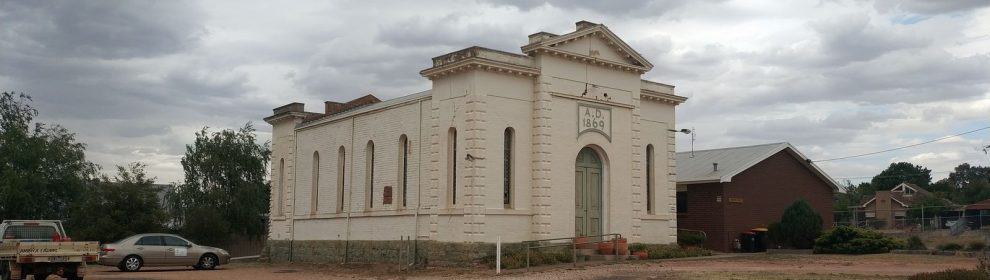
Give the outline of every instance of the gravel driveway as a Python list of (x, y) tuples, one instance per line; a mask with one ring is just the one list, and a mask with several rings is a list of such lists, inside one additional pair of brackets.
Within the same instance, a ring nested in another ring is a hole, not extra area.
[[(497, 277), (503, 279), (744, 279), (839, 279), (844, 280), (867, 279), (904, 279), (908, 276), (921, 272), (937, 271), (952, 268), (975, 268), (977, 261), (973, 258), (948, 256), (902, 255), (887, 254), (856, 256), (830, 255), (776, 255), (754, 254), (750, 255), (727, 255), (687, 260), (639, 261), (616, 264), (604, 264), (575, 268), (565, 265), (526, 272), (521, 270), (509, 271)], [(200, 271), (189, 268), (145, 268), (138, 272), (128, 273), (118, 271), (114, 268), (94, 266), (88, 279), (229, 279), (233, 280), (276, 279), (475, 279), (493, 278), (494, 271), (483, 268), (430, 268), (411, 271), (405, 271), (396, 266), (386, 265), (318, 265), (294, 264), (234, 263), (212, 271)]]

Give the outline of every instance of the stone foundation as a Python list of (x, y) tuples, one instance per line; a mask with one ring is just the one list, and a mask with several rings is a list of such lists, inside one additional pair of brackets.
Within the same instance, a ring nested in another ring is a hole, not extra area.
[[(424, 241), (377, 241), (355, 240), (348, 241), (332, 240), (307, 240), (301, 241), (267, 240), (262, 256), (272, 263), (290, 262), (321, 263), (410, 263), (414, 260), (413, 255), (417, 257), (419, 264), (442, 265), (476, 265), (485, 263), (493, 258), (495, 251), (495, 244), (489, 243), (472, 243)], [(518, 244), (503, 244), (503, 253), (508, 248), (519, 247)]]

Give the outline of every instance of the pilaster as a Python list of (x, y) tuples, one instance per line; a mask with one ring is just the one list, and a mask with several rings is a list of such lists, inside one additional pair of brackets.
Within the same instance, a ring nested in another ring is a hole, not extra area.
[(440, 196), (440, 179), (441, 175), (440, 168), (440, 130), (439, 126), (440, 102), (436, 97), (431, 100), (430, 125), (430, 132), (429, 145), (430, 149), (429, 156), (429, 168), (430, 180), (427, 200), (426, 205), (429, 209), (429, 238), (432, 240), (437, 240), (438, 234)]
[(465, 132), (466, 152), (464, 198), (464, 227), (463, 231), (468, 241), (484, 241), (485, 211), (485, 172), (487, 159), (486, 134), (487, 121), (486, 116), (486, 97), (483, 93), (473, 92), (467, 96), (466, 107)]
[(642, 215), (650, 214), (646, 210), (646, 202), (647, 200), (644, 182), (644, 150), (641, 138), (641, 124), (640, 101), (638, 96), (634, 96), (632, 101), (633, 105), (631, 120), (632, 120), (631, 129), (631, 146), (632, 166), (631, 175), (632, 181), (631, 185), (632, 191), (632, 240), (637, 241), (642, 237)]
[(533, 108), (532, 171), (532, 234), (534, 239), (540, 239), (549, 238), (551, 234), (551, 190), (552, 186), (551, 177), (552, 141), (551, 137), (552, 129), (551, 125), (552, 97), (548, 89), (549, 83), (541, 76), (536, 79), (536, 90)]

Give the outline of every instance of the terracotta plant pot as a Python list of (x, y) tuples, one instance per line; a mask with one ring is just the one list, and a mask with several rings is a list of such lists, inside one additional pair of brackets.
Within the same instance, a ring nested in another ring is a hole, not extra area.
[(638, 252), (634, 252), (633, 255), (638, 256), (636, 257), (640, 260), (645, 260), (649, 257), (647, 252), (645, 251), (636, 251)]
[(589, 237), (575, 237), (574, 240), (575, 245), (577, 249), (594, 249), (594, 243), (591, 243), (591, 241)]
[(629, 255), (628, 244), (627, 239), (625, 238), (619, 238), (617, 242), (618, 252), (619, 255)]
[(614, 247), (612, 242), (606, 242), (599, 243), (598, 247), (599, 253), (599, 254), (604, 255), (611, 255), (615, 253)]

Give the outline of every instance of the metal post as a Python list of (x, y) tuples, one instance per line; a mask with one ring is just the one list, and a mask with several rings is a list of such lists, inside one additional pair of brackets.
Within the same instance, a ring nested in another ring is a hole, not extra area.
[(572, 259), (574, 267), (577, 267), (577, 260), (576, 243), (576, 239), (572, 239)]
[(501, 240), (500, 236), (497, 236), (496, 249), (496, 275), (500, 274), (501, 264), (501, 255), (502, 257), (501, 250)]
[(617, 245), (618, 239), (618, 237), (614, 235), (613, 238), (613, 248), (615, 257), (614, 261), (617, 262), (618, 262), (618, 257), (619, 253)]
[(530, 263), (530, 246), (528, 242), (526, 245), (526, 267), (527, 271), (529, 271)]

